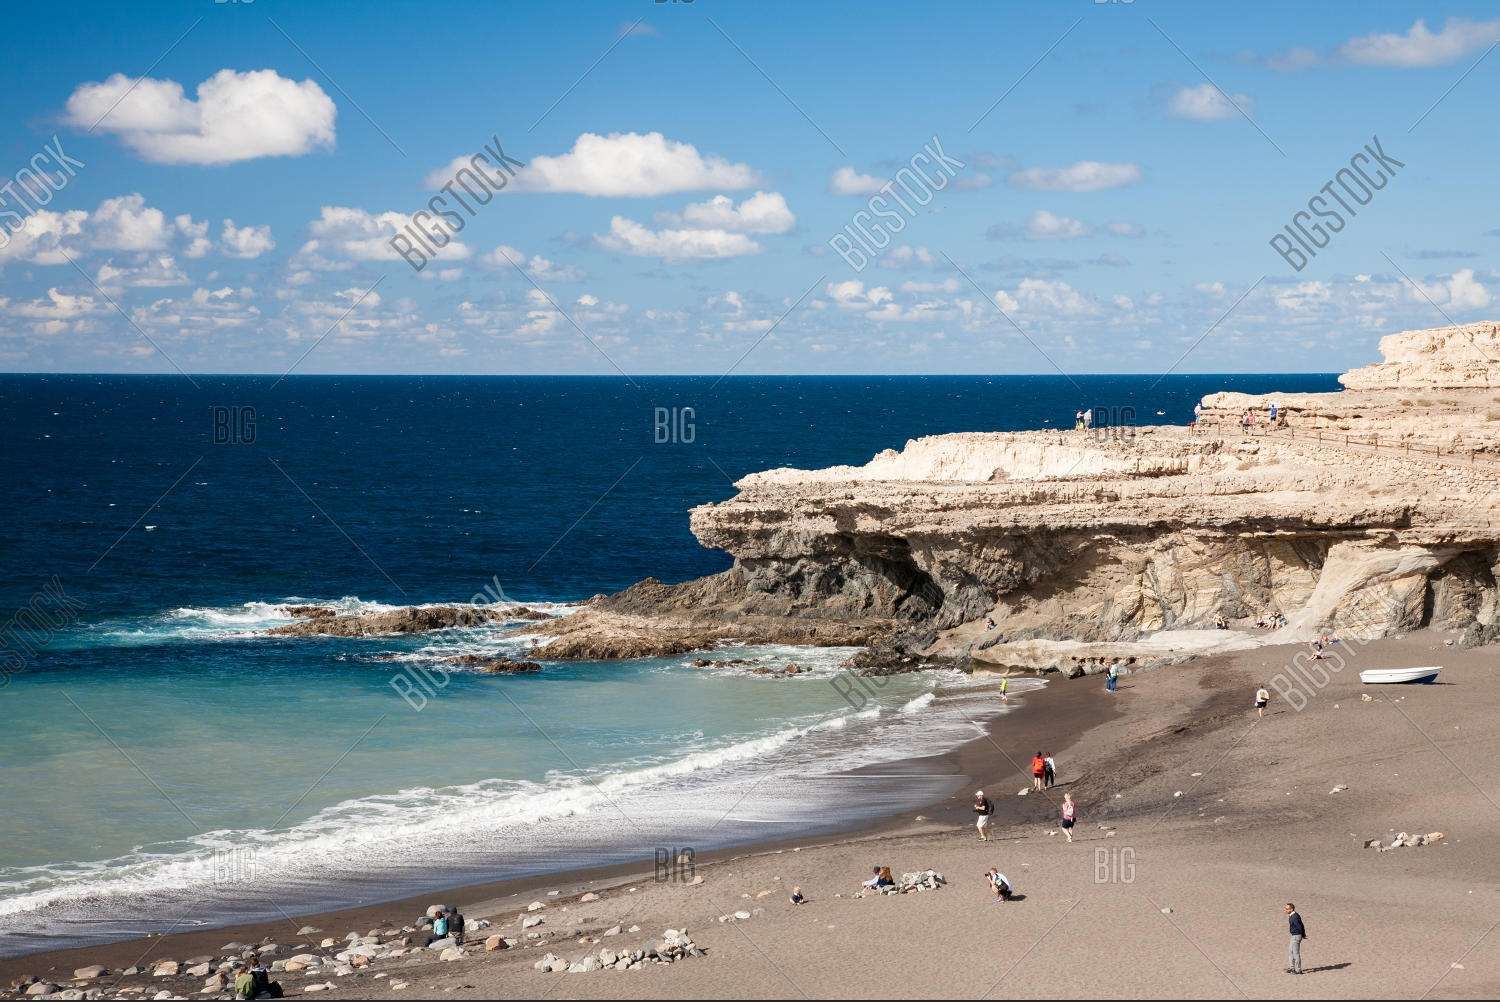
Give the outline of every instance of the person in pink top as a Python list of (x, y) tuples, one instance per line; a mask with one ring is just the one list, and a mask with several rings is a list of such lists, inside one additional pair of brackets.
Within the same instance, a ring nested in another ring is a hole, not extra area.
[(1069, 793), (1065, 793), (1061, 807), (1061, 825), (1069, 843), (1073, 842), (1072, 830), (1076, 820), (1076, 806)]

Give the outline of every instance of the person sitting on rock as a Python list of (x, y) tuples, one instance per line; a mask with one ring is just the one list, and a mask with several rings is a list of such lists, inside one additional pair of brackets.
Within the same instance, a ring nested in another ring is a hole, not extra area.
[(235, 969), (234, 984), (234, 998), (238, 1000), (250, 1000), (255, 998), (256, 994), (253, 977), (248, 964), (242, 963)]
[(460, 946), (464, 945), (464, 938), (465, 920), (462, 914), (455, 908), (448, 914), (448, 933), (454, 940), (456, 945)]
[(258, 957), (253, 957), (249, 963), (252, 982), (253, 998), (265, 997), (278, 999), (283, 997), (283, 991), (280, 984), (270, 979), (268, 970), (263, 961)]

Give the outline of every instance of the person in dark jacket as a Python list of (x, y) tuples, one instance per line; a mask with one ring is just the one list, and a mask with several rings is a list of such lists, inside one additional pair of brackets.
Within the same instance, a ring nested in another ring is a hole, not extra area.
[(1307, 935), (1305, 924), (1293, 903), (1289, 902), (1285, 905), (1285, 913), (1288, 918), (1289, 936), (1287, 973), (1299, 975), (1303, 973), (1301, 958), (1301, 946)]

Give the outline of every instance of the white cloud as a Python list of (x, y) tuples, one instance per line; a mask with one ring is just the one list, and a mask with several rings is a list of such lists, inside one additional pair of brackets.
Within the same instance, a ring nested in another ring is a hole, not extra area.
[(825, 292), (841, 309), (852, 310), (866, 310), (893, 302), (894, 297), (889, 288), (880, 286), (867, 289), (862, 281), (856, 280), (827, 283)]
[(1491, 304), (1492, 296), (1486, 287), (1476, 279), (1473, 269), (1462, 269), (1444, 279), (1440, 279), (1434, 283), (1419, 283), (1426, 296), (1437, 303), (1459, 311), (1467, 311), (1487, 308)]
[(601, 247), (637, 256), (657, 257), (669, 261), (692, 259), (720, 259), (760, 253), (762, 246), (746, 235), (719, 229), (672, 229), (652, 230), (635, 221), (616, 215), (612, 220), (609, 234), (594, 238)]
[(1094, 161), (1080, 161), (1064, 168), (1029, 168), (1011, 173), (1007, 179), (1012, 185), (1033, 190), (1077, 192), (1091, 192), (1136, 184), (1142, 179), (1142, 173), (1138, 165), (1127, 163), (1105, 163)]
[(1245, 94), (1226, 94), (1212, 84), (1206, 82), (1200, 85), (1182, 87), (1173, 94), (1168, 103), (1169, 113), (1175, 117), (1199, 122), (1219, 121), (1236, 117), (1242, 111), (1248, 115), (1253, 114), (1254, 100)]
[(101, 203), (89, 219), (90, 245), (98, 249), (136, 251), (158, 250), (164, 248), (174, 230), (161, 210), (146, 205), (142, 195), (134, 194), (107, 199)]
[[(407, 226), (411, 217), (395, 211), (373, 214), (358, 208), (325, 205), (308, 229), (312, 237), (297, 254), (317, 270), (339, 270), (338, 257), (360, 261), (384, 261), (401, 260), (400, 254), (389, 246), (390, 238)], [(451, 240), (448, 244), (436, 250), (435, 257), (446, 262), (471, 257), (471, 248), (459, 241)]]
[(829, 183), (830, 192), (837, 195), (871, 195), (880, 191), (888, 182), (884, 179), (858, 173), (852, 166), (845, 166), (837, 169), (831, 177)]
[(527, 256), (523, 250), (507, 245), (501, 245), (481, 258), (482, 263), (509, 271), (512, 271), (512, 264), (520, 267), (531, 277), (539, 282), (546, 280), (562, 282), (573, 282), (582, 281), (585, 276), (581, 270), (572, 266), (560, 265), (540, 255)]
[(224, 219), (221, 244), (226, 255), (241, 259), (253, 259), (273, 249), (275, 245), (269, 225), (237, 227), (231, 219)]
[(138, 81), (119, 73), (102, 82), (81, 84), (66, 101), (67, 121), (80, 128), (116, 132), (127, 146), (151, 162), (211, 165), (231, 163), (260, 157), (303, 155), (318, 146), (332, 147), (335, 137), (336, 106), (314, 80), (292, 81), (269, 69), (241, 73), (225, 68), (197, 86), (197, 100), (187, 99), (179, 82), (144, 77)]
[(556, 156), (537, 156), (519, 170), (510, 187), (524, 191), (580, 194), (604, 197), (643, 197), (704, 190), (738, 190), (752, 187), (761, 182), (756, 172), (746, 164), (732, 163), (718, 156), (703, 156), (693, 145), (667, 139), (661, 132), (643, 133), (613, 133), (607, 136), (590, 133), (580, 134), (570, 152)]
[(1050, 315), (1077, 316), (1095, 313), (1098, 309), (1085, 296), (1066, 282), (1029, 278), (1022, 280), (1014, 291), (998, 290), (995, 295), (995, 301), (1006, 312), (1020, 312), (1035, 315)]
[(174, 217), (174, 224), (178, 233), (189, 241), (183, 253), (189, 259), (203, 258), (213, 247), (212, 241), (208, 238), (209, 222), (195, 222), (188, 214), (181, 214)]
[(75, 296), (63, 293), (55, 288), (48, 288), (47, 300), (36, 300), (12, 304), (9, 311), (23, 317), (41, 320), (72, 320), (98, 312), (103, 308), (97, 304), (92, 296), (82, 295)]
[(1046, 210), (1037, 210), (1028, 221), (1026, 228), (1027, 236), (1034, 240), (1061, 239), (1073, 239), (1086, 236), (1090, 233), (1090, 226), (1076, 219), (1058, 215)]
[(1405, 34), (1375, 33), (1350, 39), (1339, 48), (1338, 56), (1346, 61), (1358, 64), (1406, 68), (1439, 66), (1449, 64), (1500, 40), (1500, 19), (1482, 22), (1461, 18), (1449, 18), (1438, 33), (1430, 31), (1422, 19), (1418, 19)]
[(940, 262), (937, 256), (926, 246), (895, 245), (880, 260), (880, 266), (893, 270), (904, 269), (947, 268), (946, 262)]
[(796, 220), (780, 193), (757, 191), (736, 206), (729, 196), (719, 195), (705, 202), (690, 204), (679, 213), (660, 213), (655, 217), (658, 224), (761, 234), (775, 234), (786, 233), (794, 227)]
[(130, 288), (148, 288), (177, 286), (189, 284), (189, 280), (170, 253), (169, 254), (141, 255), (141, 260), (133, 264), (117, 265), (112, 261), (103, 263), (98, 269), (95, 278), (96, 284), (107, 290)]

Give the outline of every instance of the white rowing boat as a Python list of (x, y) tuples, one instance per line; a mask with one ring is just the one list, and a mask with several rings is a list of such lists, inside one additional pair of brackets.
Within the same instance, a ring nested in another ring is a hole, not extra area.
[(1430, 683), (1435, 682), (1441, 670), (1441, 666), (1427, 666), (1425, 667), (1373, 669), (1360, 672), (1360, 681), (1365, 684)]

